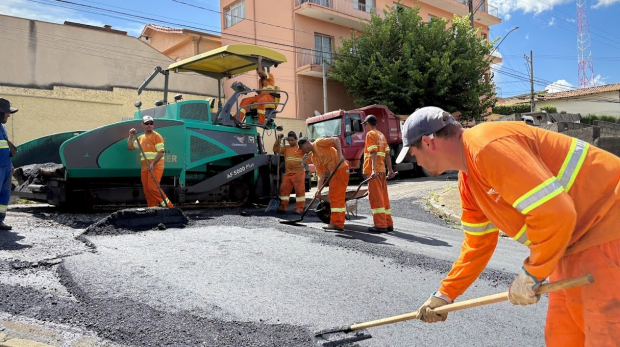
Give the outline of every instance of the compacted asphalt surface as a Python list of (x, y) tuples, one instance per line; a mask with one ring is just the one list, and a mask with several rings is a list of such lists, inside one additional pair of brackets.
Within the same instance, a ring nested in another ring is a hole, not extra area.
[[(185, 211), (193, 222), (189, 227), (135, 232), (120, 230), (116, 233), (82, 235), (86, 227), (107, 214), (71, 214), (44, 206), (12, 206), (6, 221), (14, 225), (14, 230), (0, 233), (0, 311), (15, 317), (25, 317), (41, 324), (51, 323), (96, 335), (101, 346), (312, 346), (311, 332), (415, 311), (437, 288), (460, 251), (463, 231), (426, 211), (428, 193), (456, 185), (454, 177), (442, 176), (438, 178), (403, 179), (389, 182), (395, 232), (374, 235), (365, 231), (373, 223), (367, 199), (359, 200), (358, 216), (347, 222), (345, 233), (323, 232), (321, 223), (313, 212), (308, 212), (301, 227), (278, 223), (283, 218), (296, 219), (297, 215), (264, 214), (265, 205), (240, 208)], [(544, 346), (543, 328), (547, 300), (544, 296), (538, 305), (523, 307), (502, 303), (451, 313), (446, 322), (434, 324), (411, 321), (367, 329), (374, 338), (357, 343), (361, 346)], [(458, 301), (506, 291), (527, 256), (527, 249), (510, 239), (502, 238), (486, 271)]]

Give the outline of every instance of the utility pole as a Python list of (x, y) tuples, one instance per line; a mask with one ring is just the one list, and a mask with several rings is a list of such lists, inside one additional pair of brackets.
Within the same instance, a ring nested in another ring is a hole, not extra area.
[(525, 54), (524, 57), (527, 60), (530, 65), (530, 74), (531, 94), (531, 102), (530, 100), (531, 106), (531, 112), (535, 112), (534, 92), (534, 82), (533, 61), (533, 51), (530, 51), (530, 55), (529, 59)]
[(473, 0), (468, 0), (468, 4), (470, 16), (470, 21), (472, 29), (474, 28), (474, 13), (475, 13)]

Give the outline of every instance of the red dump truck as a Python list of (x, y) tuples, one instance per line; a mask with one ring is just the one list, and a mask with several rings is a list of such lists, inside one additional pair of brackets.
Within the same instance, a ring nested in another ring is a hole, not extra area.
[[(403, 119), (398, 117), (384, 105), (373, 105), (365, 107), (346, 111), (338, 110), (306, 119), (308, 138), (312, 141), (320, 137), (336, 137), (340, 140), (344, 155), (349, 165), (351, 174), (363, 179), (362, 169), (363, 165), (364, 147), (366, 132), (362, 123), (367, 115), (373, 115), (378, 119), (377, 129), (384, 134), (391, 149), (390, 154), (394, 170), (402, 174), (423, 175), (423, 170), (415, 164), (415, 158), (408, 158), (406, 163), (394, 164), (395, 159), (402, 148), (401, 127)], [(314, 173), (314, 168), (311, 164), (310, 171)]]

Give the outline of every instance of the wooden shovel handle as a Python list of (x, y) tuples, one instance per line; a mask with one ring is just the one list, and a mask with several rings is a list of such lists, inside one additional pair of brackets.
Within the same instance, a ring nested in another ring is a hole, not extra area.
[[(433, 310), (437, 314), (452, 312), (469, 308), (481, 306), (508, 300), (508, 292), (505, 292), (491, 295), (442, 306)], [(593, 276), (589, 274), (582, 276), (563, 280), (551, 283), (544, 284), (538, 287), (536, 294), (542, 294), (554, 291), (586, 285), (594, 282)], [(414, 319), (419, 319), (420, 316), (418, 311), (359, 324), (352, 325), (350, 330), (357, 330)]]

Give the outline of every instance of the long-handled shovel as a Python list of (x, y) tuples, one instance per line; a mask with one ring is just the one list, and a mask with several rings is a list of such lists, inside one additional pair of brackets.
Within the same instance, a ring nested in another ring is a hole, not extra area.
[(339, 162), (335, 168), (329, 175), (322, 185), (318, 188), (317, 192), (314, 197), (304, 210), (300, 218), (295, 220), (283, 220), (279, 222), (281, 223), (291, 225), (295, 225), (302, 221), (305, 215), (309, 209), (316, 199), (317, 195), (319, 195), (322, 190), (329, 182), (331, 178), (337, 171), (340, 166), (344, 161), (345, 160), (343, 160)]
[[(410, 313), (358, 324), (347, 326), (343, 326), (324, 330), (314, 333), (313, 339), (319, 346), (326, 347), (334, 347), (367, 339), (372, 337), (365, 328), (367, 328), (421, 318), (419, 312), (415, 311)], [(491, 304), (508, 300), (508, 292), (505, 292), (496, 294), (455, 303), (442, 306), (433, 310), (437, 314), (452, 312), (469, 308)], [(541, 285), (536, 291), (536, 295), (590, 284), (594, 282), (594, 277), (590, 274), (582, 276)]]
[(161, 196), (163, 203), (167, 206), (165, 207), (170, 208), (166, 202), (166, 198), (155, 175), (153, 171), (148, 164), (148, 160), (145, 153), (142, 148), (140, 142), (139, 142), (136, 137), (136, 143), (138, 144), (138, 148), (139, 148), (144, 159), (148, 169), (156, 185)]
[[(265, 208), (265, 213), (274, 212), (280, 207), (281, 202), (281, 198), (279, 197), (280, 191), (280, 159), (281, 155), (279, 151), (278, 153), (275, 153), (278, 155), (277, 162), (277, 190), (276, 194), (278, 195), (276, 199), (271, 199), (266, 209)], [(276, 137), (276, 141), (280, 141), (280, 139)]]

